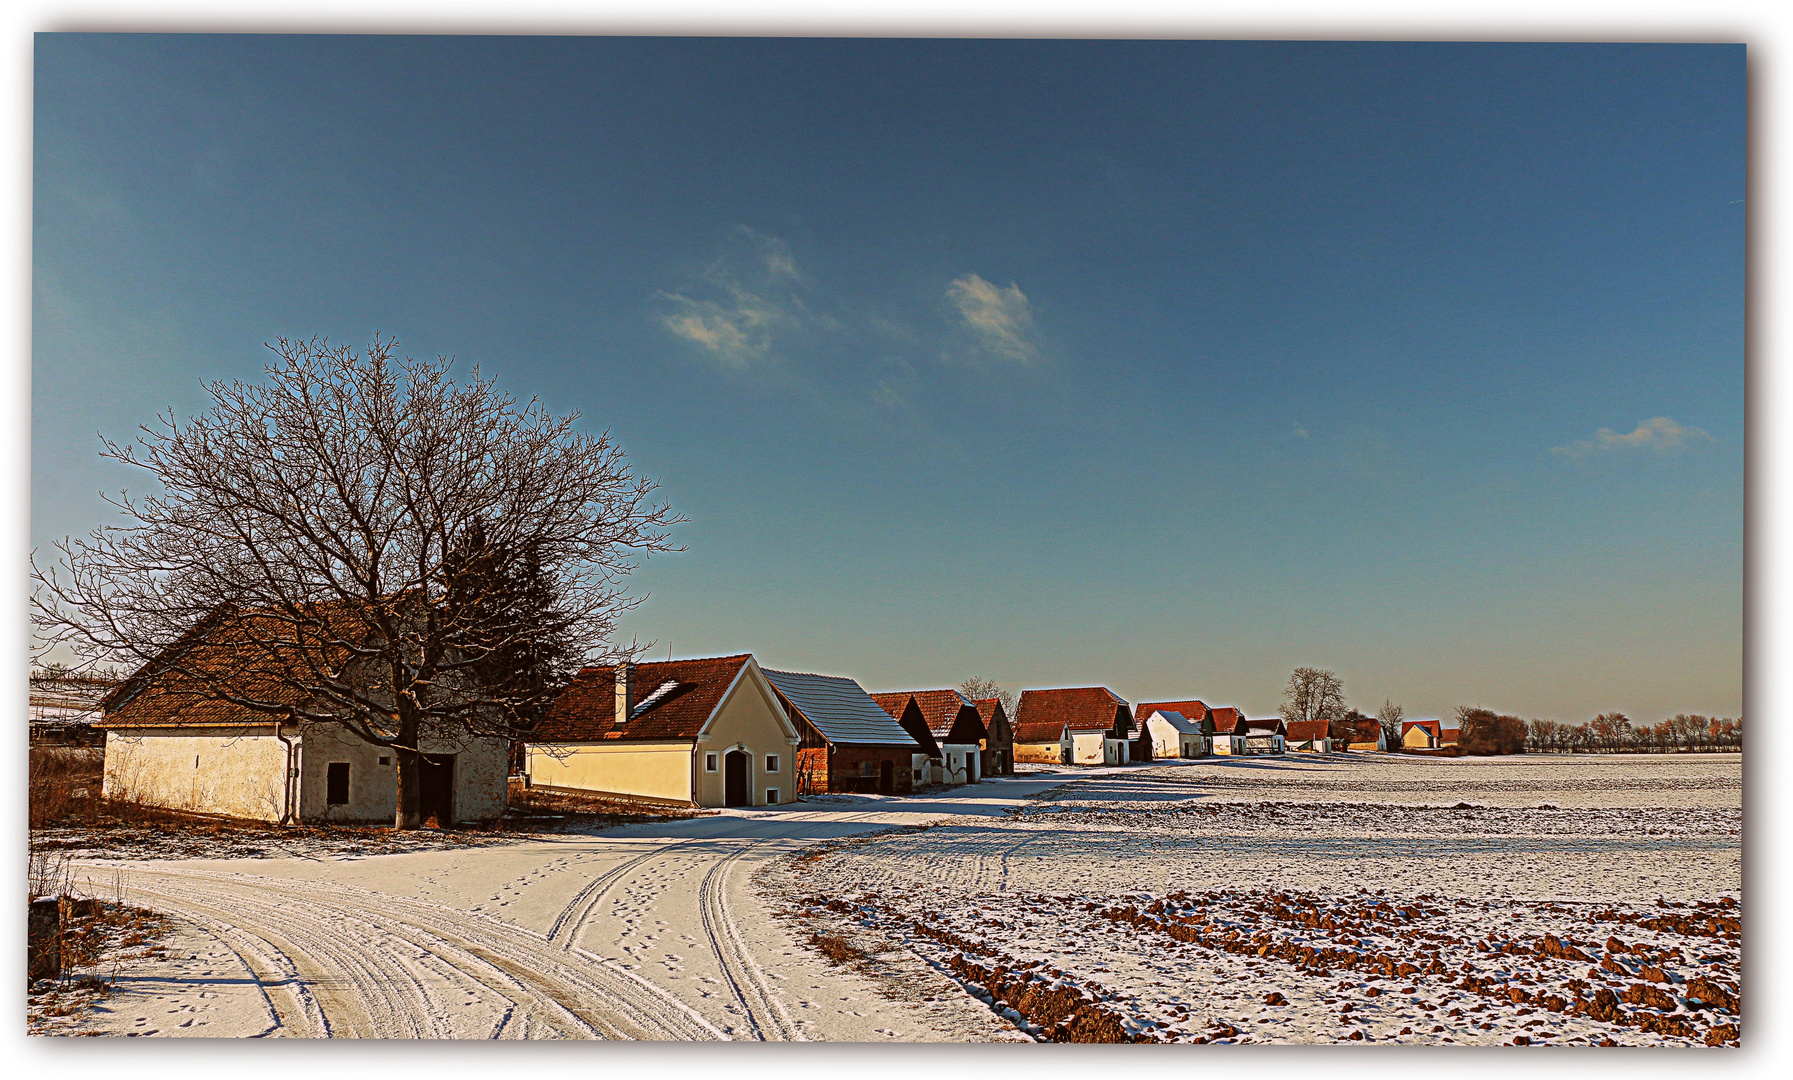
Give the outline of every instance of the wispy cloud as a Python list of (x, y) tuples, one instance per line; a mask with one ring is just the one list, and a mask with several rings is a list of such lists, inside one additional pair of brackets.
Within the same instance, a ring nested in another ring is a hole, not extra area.
[(1592, 439), (1578, 441), (1570, 445), (1554, 447), (1552, 452), (1570, 459), (1584, 459), (1592, 456), (1617, 453), (1632, 454), (1648, 451), (1657, 454), (1665, 454), (1712, 441), (1712, 436), (1702, 429), (1683, 425), (1670, 418), (1658, 416), (1646, 421), (1629, 433), (1620, 433), (1609, 428), (1599, 429)]
[(723, 284), (730, 297), (728, 302), (696, 298), (680, 292), (663, 292), (657, 295), (673, 308), (661, 316), (663, 324), (671, 333), (700, 345), (729, 366), (745, 367), (752, 361), (765, 358), (770, 353), (773, 326), (785, 316), (781, 309), (732, 281)]
[(760, 260), (771, 277), (777, 280), (795, 281), (803, 278), (787, 243), (776, 237), (760, 233), (744, 226), (739, 226), (736, 233), (745, 237), (757, 247)]
[(1003, 359), (1025, 363), (1038, 359), (1039, 351), (1033, 339), (1033, 319), (1029, 300), (1014, 282), (1002, 289), (974, 273), (954, 280), (947, 290), (947, 297), (982, 348), (988, 353)]
[(656, 292), (661, 308), (657, 316), (669, 333), (698, 345), (727, 367), (743, 368), (772, 357), (778, 335), (826, 320), (815, 316), (796, 292), (804, 277), (785, 241), (738, 225), (731, 248), (681, 289)]
[(1300, 423), (1295, 423), (1290, 432), (1291, 436), (1303, 440), (1310, 440), (1310, 436), (1307, 430)]

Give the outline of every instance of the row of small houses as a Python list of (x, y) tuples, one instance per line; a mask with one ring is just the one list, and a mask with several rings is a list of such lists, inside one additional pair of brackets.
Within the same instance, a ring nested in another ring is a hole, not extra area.
[[(1332, 750), (1324, 725), (1248, 719), (1237, 709), (1191, 700), (1130, 704), (1103, 686), (1023, 691), (1012, 719), (998, 698), (973, 701), (948, 688), (869, 694), (851, 678), (761, 668), (751, 653), (728, 656), (583, 668), (519, 748), (501, 739), (474, 736), (423, 738), (422, 814), (443, 823), (492, 819), (504, 811), (513, 764), (530, 786), (617, 796), (646, 802), (710, 807), (779, 805), (816, 792), (906, 793), (927, 784), (963, 784), (1012, 773), (1017, 763), (1117, 765), (1141, 759)], [(151, 683), (128, 680), (102, 702), (106, 795), (193, 811), (272, 820), (389, 821), (397, 792), (392, 751), (318, 724), (295, 728), (222, 702), (199, 700)], [(1379, 738), (1352, 749), (1385, 749)]]

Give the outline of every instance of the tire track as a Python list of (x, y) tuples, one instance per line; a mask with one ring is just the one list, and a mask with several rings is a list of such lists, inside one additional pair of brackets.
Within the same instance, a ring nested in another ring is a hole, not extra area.
[(763, 972), (752, 959), (733, 919), (726, 895), (731, 865), (767, 841), (754, 841), (716, 862), (702, 880), (698, 899), (702, 926), (726, 980), (740, 1003), (747, 1022), (757, 1037), (765, 1041), (809, 1041), (788, 1015), (767, 981)]
[(1041, 833), (1034, 833), (1015, 843), (1003, 851), (1000, 860), (1000, 876), (998, 892), (1007, 892), (1010, 878), (1010, 866), (1011, 858), (1017, 854), (1022, 848), (1040, 838)]
[[(606, 960), (578, 951), (594, 965), (569, 965), (567, 952), (541, 935), (484, 913), (469, 913), (410, 898), (394, 897), (329, 883), (309, 883), (314, 892), (339, 901), (326, 919), (293, 918), (294, 923), (312, 922), (306, 933), (327, 938), (344, 921), (356, 921), (407, 943), (445, 968), (436, 974), (473, 981), (524, 1011), (524, 1022), (533, 1020), (570, 1037), (648, 1040), (668, 1039), (703, 1040), (727, 1038), (676, 997)], [(163, 871), (170, 876), (228, 883), (243, 891), (285, 895), (287, 890), (277, 883), (200, 871)], [(191, 903), (202, 899), (188, 893), (179, 899)], [(390, 1019), (391, 1025), (401, 1030), (407, 1025)], [(429, 1006), (437, 1015), (444, 1011), (438, 1004)], [(466, 922), (477, 919), (478, 934)], [(365, 949), (368, 941), (349, 945)], [(343, 959), (340, 947), (330, 950)]]
[[(304, 924), (308, 942), (321, 942), (332, 937), (343, 923), (360, 922), (408, 943), (445, 965), (448, 976), (480, 984), (513, 1007), (522, 1006), (539, 1024), (563, 1036), (605, 1039), (655, 1038), (652, 1025), (619, 1024), (585, 1006), (581, 998), (594, 997), (616, 1004), (602, 989), (539, 970), (493, 949), (482, 948), (440, 925), (425, 925), (405, 917), (413, 911), (380, 910), (380, 896), (342, 887), (313, 884), (320, 891), (347, 897), (349, 903), (335, 905), (316, 919), (297, 918), (293, 921)], [(274, 884), (199, 872), (178, 875), (215, 880), (220, 877), (248, 893), (263, 892), (278, 894), (284, 891)], [(387, 1028), (375, 1037), (407, 1037), (404, 1024), (389, 1020)], [(337, 1002), (340, 1013), (353, 1017), (356, 1004)], [(179, 898), (190, 903), (205, 901), (189, 892)], [(320, 977), (327, 988), (332, 976), (326, 972)], [(497, 927), (518, 932), (500, 921), (492, 920)], [(259, 903), (253, 896), (241, 896), (244, 903)], [(431, 1013), (440, 1014), (445, 1009), (435, 1004)], [(340, 949), (329, 949), (336, 957), (341, 955)], [(362, 941), (361, 948), (375, 943)]]
[[(345, 941), (341, 928), (358, 920), (357, 912), (333, 908), (330, 919), (301, 910), (288, 910), (288, 926), (244, 926), (257, 904), (248, 898), (197, 894), (175, 886), (151, 887), (132, 881), (129, 891), (156, 897), (192, 912), (208, 910), (261, 939), (290, 961), (290, 985), (311, 997), (316, 1004), (320, 1037), (393, 1038), (441, 1038), (453, 1035), (436, 1023), (445, 1003), (433, 1000), (415, 974), (378, 940)], [(306, 941), (304, 950), (291, 943), (294, 936)], [(233, 899), (250, 912), (230, 905)]]
[(551, 943), (559, 941), (563, 950), (572, 951), (581, 929), (603, 897), (631, 871), (652, 860), (703, 841), (690, 840), (664, 845), (624, 861), (594, 878), (569, 901), (547, 933), (546, 940)]

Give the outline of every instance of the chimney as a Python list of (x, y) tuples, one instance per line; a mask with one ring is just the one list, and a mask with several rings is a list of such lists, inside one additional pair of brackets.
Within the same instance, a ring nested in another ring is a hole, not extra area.
[(629, 661), (617, 665), (615, 669), (615, 725), (620, 728), (627, 723), (636, 701), (634, 690), (635, 665)]

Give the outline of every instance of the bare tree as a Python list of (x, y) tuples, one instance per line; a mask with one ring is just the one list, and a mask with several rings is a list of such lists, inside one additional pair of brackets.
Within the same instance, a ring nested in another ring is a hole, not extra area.
[(533, 400), (521, 407), (476, 368), (459, 384), (450, 377), (451, 360), (395, 359), (396, 342), (376, 339), (364, 354), (322, 341), (278, 341), (263, 383), (212, 382), (210, 409), (183, 422), (166, 412), (131, 445), (102, 440), (102, 456), (144, 471), (159, 493), (109, 498), (129, 522), (59, 543), (54, 564), (34, 567), (33, 612), (43, 650), (65, 643), (91, 663), (114, 661), (136, 671), (120, 695), (153, 686), (198, 701), (217, 701), (296, 726), (335, 725), (369, 743), (397, 751), (397, 828), (418, 825), (419, 737), (518, 737), (526, 731), (582, 657), (618, 655), (608, 644), (620, 614), (639, 603), (623, 587), (641, 557), (670, 550), (669, 528), (684, 519), (649, 498), (658, 485), (634, 474), (611, 436), (580, 433), (577, 412), (556, 418)]
[(1402, 726), (1404, 719), (1404, 709), (1387, 698), (1377, 713), (1377, 720), (1382, 729), (1389, 749), (1394, 750), (1401, 746), (1403, 737)]
[(1342, 680), (1331, 671), (1308, 667), (1298, 667), (1293, 672), (1285, 689), (1280, 713), (1285, 722), (1312, 721), (1327, 721), (1330, 736), (1334, 738), (1347, 737), (1345, 733), (1333, 730), (1345, 715)]
[(958, 687), (959, 692), (968, 699), (974, 702), (994, 697), (1000, 700), (1005, 714), (1012, 720), (1015, 715), (1017, 700), (1015, 694), (1002, 688), (994, 680), (976, 676), (965, 679)]

